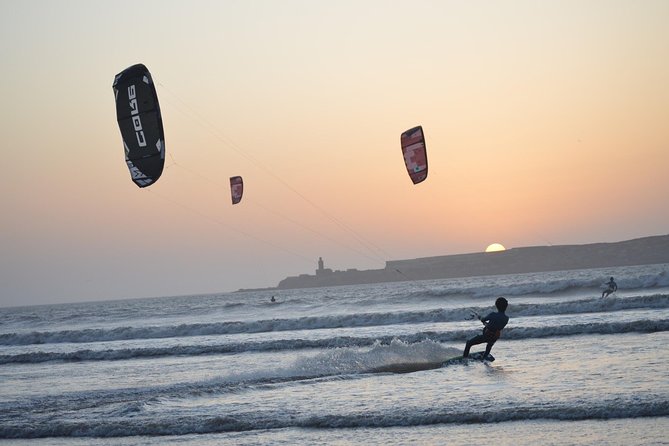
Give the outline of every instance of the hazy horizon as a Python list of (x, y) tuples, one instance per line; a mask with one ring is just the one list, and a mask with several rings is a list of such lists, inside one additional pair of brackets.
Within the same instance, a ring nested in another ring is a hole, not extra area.
[[(384, 261), (484, 251), (492, 242), (514, 247), (614, 242), (668, 233), (669, 150), (669, 2), (659, 0), (466, 3), (451, 1), (342, 1), (332, 4), (302, 0), (272, 1), (116, 2), (112, 4), (74, 0), (55, 2), (5, 0), (0, 1), (2, 71), (0, 120), (5, 168), (0, 190), (2, 208), (0, 306), (202, 294), (275, 286), (284, 277), (312, 272), (320, 256), (331, 269), (382, 269)], [(145, 63), (156, 81), (166, 136), (166, 169), (157, 183), (143, 190), (133, 184), (124, 161), (111, 86), (115, 75), (134, 63)], [(399, 146), (400, 133), (418, 124), (425, 130), (429, 169), (428, 180), (413, 186), (406, 172)], [(246, 190), (241, 204), (231, 206), (228, 178), (242, 175)]]

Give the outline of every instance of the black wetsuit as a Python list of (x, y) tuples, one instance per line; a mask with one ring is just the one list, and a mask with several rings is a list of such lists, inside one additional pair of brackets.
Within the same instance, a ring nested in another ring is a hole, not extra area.
[(611, 280), (605, 284), (608, 285), (608, 289), (602, 292), (602, 298), (607, 296), (616, 291), (617, 291), (617, 285), (615, 281)]
[(507, 325), (509, 318), (504, 312), (493, 312), (480, 320), (486, 325), (484, 326), (483, 333), (467, 341), (463, 356), (468, 357), (471, 346), (486, 343), (487, 343), (484, 358), (489, 354), (492, 347), (501, 334), (501, 330)]

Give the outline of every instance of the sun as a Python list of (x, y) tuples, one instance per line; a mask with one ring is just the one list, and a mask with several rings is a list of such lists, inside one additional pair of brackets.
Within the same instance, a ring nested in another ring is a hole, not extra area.
[(498, 243), (492, 243), (494, 244), (490, 244), (485, 250), (486, 253), (493, 252), (505, 251), (506, 249), (502, 244)]

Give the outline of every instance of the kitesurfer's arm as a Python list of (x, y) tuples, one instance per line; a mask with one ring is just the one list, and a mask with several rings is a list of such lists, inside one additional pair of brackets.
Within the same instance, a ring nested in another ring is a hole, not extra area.
[(480, 321), (484, 324), (483, 325), (487, 327), (492, 315), (492, 313), (484, 317), (479, 317)]

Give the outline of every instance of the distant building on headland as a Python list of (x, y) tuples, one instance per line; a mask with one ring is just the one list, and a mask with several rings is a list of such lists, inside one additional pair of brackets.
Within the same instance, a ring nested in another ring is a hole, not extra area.
[(387, 261), (384, 269), (366, 270), (349, 269), (342, 271), (325, 268), (322, 256), (318, 260), (318, 268), (315, 275), (304, 274), (286, 278), (279, 282), (277, 289), (307, 288), (315, 287), (447, 278), (553, 271), (592, 268), (669, 263), (669, 235), (642, 238), (614, 243), (599, 243), (583, 245), (570, 245), (516, 248), (497, 252), (464, 254), (391, 261)]
[(318, 268), (316, 271), (316, 276), (318, 276), (322, 277), (333, 273), (332, 269), (327, 268), (329, 269), (324, 268), (324, 262), (322, 258), (323, 257), (319, 257), (318, 264)]

